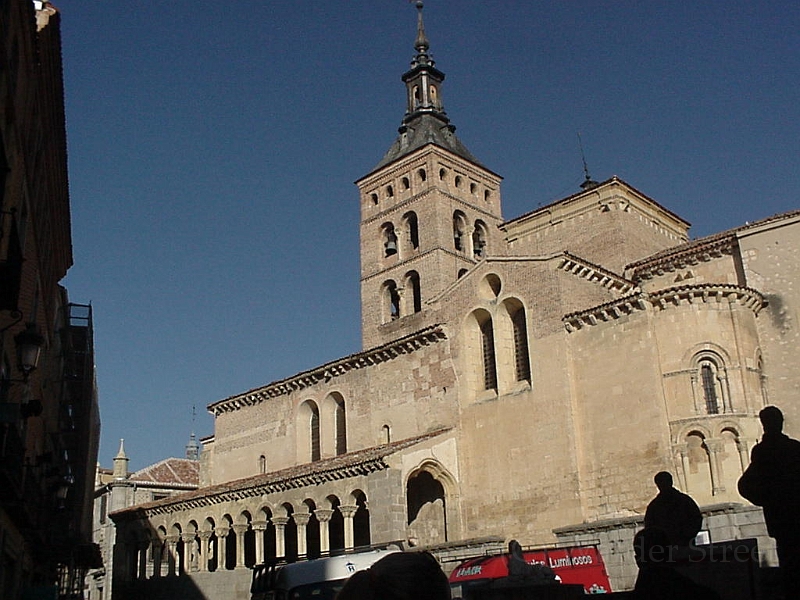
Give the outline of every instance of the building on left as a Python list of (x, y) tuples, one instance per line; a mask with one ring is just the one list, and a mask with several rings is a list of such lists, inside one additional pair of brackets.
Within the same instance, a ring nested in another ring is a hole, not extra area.
[(70, 216), (59, 12), (50, 3), (27, 0), (0, 1), (0, 598), (11, 600), (26, 598), (81, 599), (85, 570), (99, 565), (100, 553), (91, 540), (91, 509), (100, 424), (95, 378), (91, 306), (71, 303), (61, 281), (73, 263)]

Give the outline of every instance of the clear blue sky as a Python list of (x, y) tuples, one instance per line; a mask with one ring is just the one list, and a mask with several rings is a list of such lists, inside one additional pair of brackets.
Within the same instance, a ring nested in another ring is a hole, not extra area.
[[(61, 0), (73, 235), (75, 263), (65, 281), (73, 301), (93, 303), (102, 424), (101, 463), (108, 466), (122, 437), (135, 470), (168, 456), (183, 456), (196, 404), (198, 436), (214, 432), (207, 404), (360, 350), (358, 196), (353, 181), (372, 170), (393, 141), (405, 107), (401, 77), (414, 53), (416, 10), (406, 0), (123, 2)], [(545, 2), (534, 0), (426, 0), (425, 17), (432, 54), (447, 77), (443, 91), (445, 106), (463, 142), (483, 164), (501, 175), (505, 219), (575, 192), (584, 177), (576, 134), (580, 131), (591, 175), (600, 181), (616, 174), (692, 223), (695, 238), (800, 206), (800, 4), (796, 1), (641, 2), (637, 0)]]

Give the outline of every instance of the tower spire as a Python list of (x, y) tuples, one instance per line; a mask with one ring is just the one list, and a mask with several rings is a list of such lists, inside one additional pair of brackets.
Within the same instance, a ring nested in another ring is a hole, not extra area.
[(415, 3), (418, 10), (418, 17), (417, 36), (415, 44), (415, 47), (418, 53), (418, 58), (422, 55), (426, 55), (429, 48), (429, 43), (425, 33), (423, 15), (423, 0), (419, 0)]
[(422, 0), (417, 0), (415, 4), (417, 11), (417, 30), (414, 46), (416, 52), (410, 64), (410, 69), (401, 76), (406, 86), (407, 107), (399, 131), (400, 135), (376, 168), (379, 168), (425, 145), (432, 143), (444, 148), (476, 164), (480, 164), (455, 135), (455, 126), (451, 124), (443, 105), (441, 88), (446, 75), (437, 68), (429, 51), (430, 43), (425, 30)]

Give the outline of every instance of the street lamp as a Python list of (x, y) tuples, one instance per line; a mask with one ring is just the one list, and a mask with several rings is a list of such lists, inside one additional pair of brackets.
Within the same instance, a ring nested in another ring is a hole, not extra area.
[(44, 338), (38, 331), (37, 326), (33, 323), (27, 323), (26, 329), (21, 332), (14, 337), (16, 347), (18, 368), (23, 374), (23, 379), (26, 380), (33, 371), (37, 368), (42, 347), (44, 343)]

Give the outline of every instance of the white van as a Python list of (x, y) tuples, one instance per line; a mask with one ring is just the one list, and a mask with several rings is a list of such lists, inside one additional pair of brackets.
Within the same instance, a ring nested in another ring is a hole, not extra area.
[(254, 566), (251, 588), (251, 600), (333, 600), (348, 578), (357, 571), (366, 569), (385, 556), (401, 550), (390, 548), (342, 555), (331, 557), (286, 564), (267, 563)]

